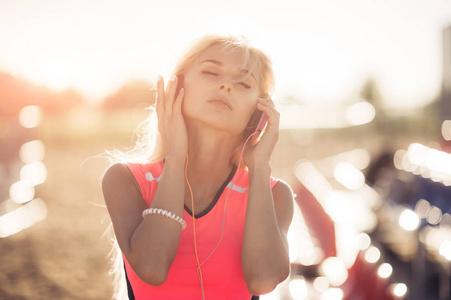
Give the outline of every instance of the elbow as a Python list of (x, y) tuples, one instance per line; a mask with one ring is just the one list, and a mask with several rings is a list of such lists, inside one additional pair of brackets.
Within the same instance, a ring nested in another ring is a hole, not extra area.
[(256, 281), (257, 282), (252, 281), (248, 283), (247, 284), (247, 288), (250, 294), (257, 296), (262, 295), (269, 293), (274, 290), (277, 285), (272, 284), (268, 282)]
[(253, 295), (261, 295), (269, 293), (275, 289), (277, 285), (286, 279), (290, 273), (290, 269), (288, 265), (287, 267), (282, 270), (275, 272), (270, 276), (255, 275), (250, 278), (246, 280), (246, 285), (249, 292)]
[(262, 279), (264, 278), (256, 278), (246, 282), (247, 288), (250, 294), (257, 296), (267, 294), (273, 291), (281, 281), (273, 280), (272, 280), (268, 278)]
[(152, 286), (160, 286), (166, 282), (168, 275), (168, 269), (163, 267), (164, 266), (151, 266), (141, 265), (136, 268), (134, 268), (136, 275), (144, 282)]
[(166, 282), (167, 278), (167, 274), (166, 274), (159, 272), (146, 272), (148, 273), (144, 275), (141, 278), (144, 282), (152, 286), (160, 286)]

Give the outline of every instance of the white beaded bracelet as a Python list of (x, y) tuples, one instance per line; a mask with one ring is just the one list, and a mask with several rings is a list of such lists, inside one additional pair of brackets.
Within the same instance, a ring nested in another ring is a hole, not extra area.
[(158, 208), (147, 208), (149, 209), (145, 209), (142, 214), (143, 218), (148, 215), (153, 214), (158, 214), (172, 219), (179, 223), (182, 227), (182, 231), (183, 230), (187, 227), (186, 223), (183, 218), (180, 217), (166, 210)]

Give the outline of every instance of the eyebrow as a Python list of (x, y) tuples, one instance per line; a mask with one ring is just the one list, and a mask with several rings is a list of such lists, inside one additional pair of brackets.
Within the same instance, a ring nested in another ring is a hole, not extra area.
[[(202, 60), (201, 64), (207, 62), (209, 62), (215, 64), (219, 66), (223, 66), (224, 64), (223, 62), (212, 59), (208, 59), (203, 61)], [(239, 72), (245, 74), (249, 74), (249, 71), (245, 69), (240, 69)], [(257, 82), (256, 78), (253, 73), (250, 73), (250, 74)]]

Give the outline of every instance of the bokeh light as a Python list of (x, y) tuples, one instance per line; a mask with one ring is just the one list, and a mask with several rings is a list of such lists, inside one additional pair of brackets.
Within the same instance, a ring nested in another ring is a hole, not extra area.
[(365, 102), (361, 102), (350, 105), (345, 112), (345, 116), (346, 120), (349, 125), (354, 126), (361, 125), (369, 123), (375, 118), (376, 112), (374, 107), (371, 103)]
[(402, 283), (396, 283), (392, 285), (392, 292), (394, 296), (399, 297), (404, 297), (407, 293), (408, 290), (406, 284)]
[(321, 269), (326, 278), (327, 278), (331, 285), (335, 286), (339, 286), (345, 282), (347, 280), (348, 276), (348, 272), (343, 260), (337, 257), (329, 257), (325, 259), (321, 265)]
[[(346, 160), (343, 160), (343, 162), (349, 162), (359, 170), (362, 170), (368, 167), (371, 161), (371, 159), (369, 151), (365, 149), (361, 148), (358, 148), (344, 153), (345, 157), (346, 155)], [(339, 155), (340, 159), (343, 155)]]
[(33, 225), (47, 217), (47, 207), (45, 203), (42, 199), (37, 198), (18, 208), (12, 211), (0, 216), (0, 238), (4, 238), (17, 233)]
[(289, 247), (289, 252), (290, 262), (304, 265), (309, 266), (320, 263), (324, 256), (323, 250), (315, 245), (304, 220), (299, 207), (295, 202), (294, 209), (293, 218), (290, 226), (287, 235)]
[(355, 242), (357, 249), (361, 250), (365, 250), (366, 249), (370, 246), (371, 242), (371, 239), (368, 234), (364, 233), (360, 233), (356, 238)]
[(23, 127), (28, 128), (36, 128), (41, 122), (41, 110), (39, 106), (33, 105), (32, 106), (28, 106), (24, 107), (20, 110), (19, 117), (19, 122)]
[(409, 147), (407, 153), (409, 162), (412, 164), (417, 165), (421, 165), (425, 162), (425, 158), (428, 151), (427, 147), (421, 144), (417, 143), (412, 143)]
[(293, 299), (297, 299), (301, 300), (306, 298), (308, 294), (307, 285), (304, 278), (295, 278), (291, 280), (289, 284), (289, 288), (290, 294)]
[(396, 151), (393, 158), (394, 166), (399, 170), (403, 170), (407, 168), (407, 159), (406, 154), (407, 156), (407, 151), (402, 149)]
[(415, 212), (411, 210), (406, 208), (401, 213), (399, 217), (399, 225), (403, 228), (408, 231), (412, 231), (417, 229), (419, 227), (420, 223), (420, 222), (419, 218)]
[(448, 141), (451, 140), (451, 120), (444, 120), (441, 127), (441, 132), (444, 139)]
[(351, 190), (356, 190), (362, 187), (365, 182), (365, 178), (362, 172), (360, 171), (350, 163), (339, 163), (334, 170), (334, 175), (337, 181), (339, 182), (347, 188)]
[(330, 281), (326, 278), (328, 277), (319, 276), (314, 279), (313, 284), (314, 289), (319, 292), (324, 292), (330, 287), (329, 282)]
[(330, 288), (324, 292), (321, 296), (320, 299), (323, 300), (339, 300), (343, 299), (344, 295), (343, 291), (339, 288)]
[(14, 183), (10, 186), (9, 193), (11, 200), (19, 204), (25, 203), (32, 200), (34, 198), (35, 192), (34, 186), (28, 181), (22, 180), (21, 180)]
[(374, 246), (372, 246), (366, 250), (365, 255), (365, 260), (370, 263), (375, 263), (380, 259), (381, 255), (381, 254), (380, 250), (376, 247)]
[(432, 225), (436, 225), (439, 224), (442, 218), (442, 213), (441, 209), (435, 206), (431, 206), (431, 207), (428, 212), (426, 218), (427, 222)]
[(426, 218), (427, 215), (431, 206), (429, 202), (428, 201), (424, 199), (420, 199), (415, 206), (415, 212), (419, 218)]
[(20, 159), (23, 163), (28, 164), (37, 161), (41, 161), (44, 159), (45, 153), (45, 148), (44, 143), (40, 140), (32, 140), (21, 145), (19, 152)]
[(393, 271), (393, 267), (388, 263), (384, 263), (380, 265), (377, 272), (380, 278), (386, 278), (390, 277)]
[(451, 261), (451, 241), (447, 239), (440, 244), (439, 252), (441, 256), (442, 255), (446, 260)]
[(446, 152), (423, 145), (419, 143), (411, 143), (409, 146), (407, 151), (403, 150), (399, 150), (395, 153), (394, 162), (396, 168), (412, 173), (416, 175), (420, 175), (425, 178), (429, 178), (433, 181), (437, 182), (441, 182), (446, 185), (451, 185), (451, 154)]
[(451, 228), (451, 215), (448, 213), (444, 213), (441, 219), (440, 223), (440, 227), (446, 229), (447, 229)]
[(45, 182), (47, 178), (47, 169), (43, 162), (37, 161), (34, 162), (23, 166), (20, 172), (20, 177), (21, 181), (28, 182), (31, 186), (35, 186), (41, 184)]

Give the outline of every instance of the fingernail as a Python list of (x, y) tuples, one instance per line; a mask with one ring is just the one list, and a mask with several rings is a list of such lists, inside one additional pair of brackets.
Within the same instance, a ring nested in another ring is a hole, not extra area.
[(161, 80), (162, 76), (160, 75), (158, 75), (157, 78), (157, 82), (159, 82)]
[(171, 81), (175, 81), (176, 77), (175, 73), (174, 75), (172, 75), (170, 79)]
[(181, 88), (179, 92), (179, 94), (183, 93), (184, 92), (184, 88)]

